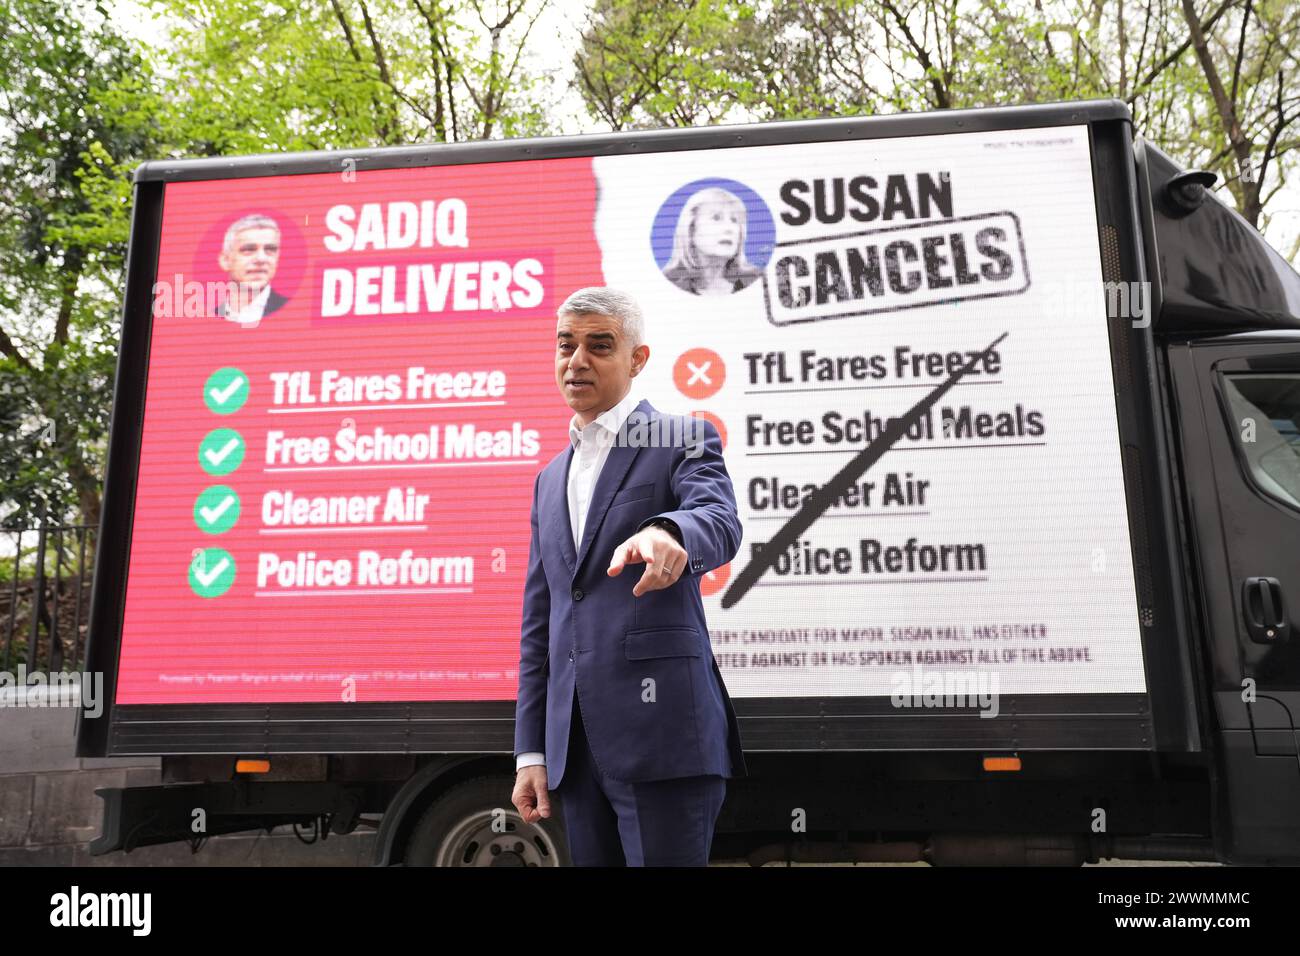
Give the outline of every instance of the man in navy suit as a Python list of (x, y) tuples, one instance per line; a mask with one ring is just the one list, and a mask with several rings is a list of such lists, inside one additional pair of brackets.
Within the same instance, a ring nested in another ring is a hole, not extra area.
[[(630, 295), (594, 286), (574, 293), (558, 308), (556, 382), (572, 412), (569, 444), (537, 475), (532, 506), (530, 555), (524, 593), (515, 734), (516, 778), (512, 801), (528, 824), (551, 815), (550, 790), (558, 796), (575, 865), (706, 865), (728, 778), (747, 774), (736, 717), (711, 649), (700, 591), (700, 576), (732, 559), (740, 548), (741, 528), (717, 428), (701, 419), (663, 414), (631, 390), (649, 357), (641, 311)], [(625, 566), (645, 563), (639, 577)]]

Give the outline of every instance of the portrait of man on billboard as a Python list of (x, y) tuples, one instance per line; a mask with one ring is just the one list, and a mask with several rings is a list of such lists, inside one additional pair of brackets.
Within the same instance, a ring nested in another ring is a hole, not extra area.
[(227, 229), (218, 261), (228, 277), (225, 299), (217, 308), (217, 315), (245, 327), (256, 327), (264, 317), (271, 315), (287, 302), (287, 297), (275, 291), (272, 286), (280, 255), (280, 229), (275, 220), (263, 214), (252, 214), (237, 219)]

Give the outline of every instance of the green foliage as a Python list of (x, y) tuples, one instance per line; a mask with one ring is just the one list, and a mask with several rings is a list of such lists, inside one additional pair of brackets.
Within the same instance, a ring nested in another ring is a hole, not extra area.
[(155, 112), (135, 100), (149, 87), (149, 70), (130, 44), (110, 28), (104, 8), (70, 0), (0, 0), (0, 59), (7, 65), (0, 77), (0, 155), (9, 174), (0, 186), (0, 241), (8, 253), (0, 262), (0, 475), (4, 490), (0, 518), (10, 522), (29, 521), (42, 504), (54, 520), (76, 517), (91, 524), (98, 520), (104, 435), (109, 411), (121, 274), (129, 221), (129, 172), (142, 154), (150, 151), (156, 128)]
[(547, 131), (547, 122), (533, 97), (536, 77), (523, 68), (521, 54), (545, 0), (515, 0), (499, 3), (429, 0), (310, 0), (278, 7), (256, 0), (210, 3), (205, 0), (153, 0), (153, 9), (173, 25), (164, 57), (170, 138), (176, 155), (222, 155), (372, 146), (534, 134)]
[(760, 100), (759, 69), (770, 36), (756, 27), (754, 4), (713, 0), (596, 0), (575, 64), (579, 86), (589, 111), (617, 130), (642, 127), (684, 126), (714, 123), (735, 117)]

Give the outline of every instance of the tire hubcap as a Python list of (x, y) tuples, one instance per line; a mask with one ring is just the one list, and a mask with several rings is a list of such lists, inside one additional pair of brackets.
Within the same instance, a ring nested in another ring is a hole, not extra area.
[[(518, 814), (507, 813), (503, 818), (487, 811), (470, 815), (449, 829), (440, 846), (435, 861), (436, 866), (465, 866), (476, 867), (495, 866), (518, 867), (559, 866), (558, 849), (553, 838), (542, 829), (524, 823)], [(504, 831), (493, 829), (494, 820), (504, 824)]]

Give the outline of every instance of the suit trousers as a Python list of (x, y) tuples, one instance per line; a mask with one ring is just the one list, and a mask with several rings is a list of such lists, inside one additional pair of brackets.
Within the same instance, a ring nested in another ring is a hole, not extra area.
[(574, 866), (707, 866), (715, 826), (726, 794), (726, 778), (716, 774), (634, 783), (613, 780), (601, 773), (590, 750), (575, 691), (567, 765), (561, 785), (554, 791), (563, 815), (570, 852)]

